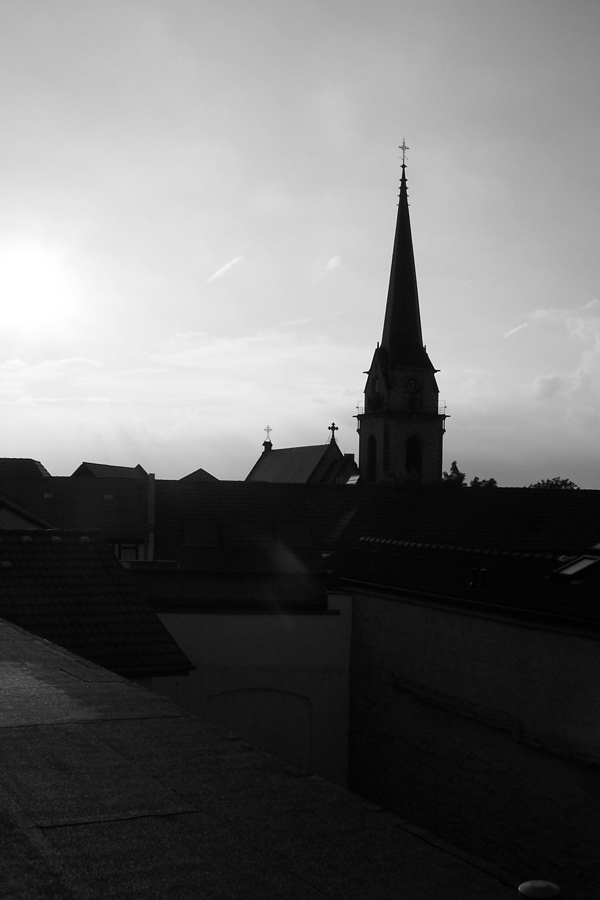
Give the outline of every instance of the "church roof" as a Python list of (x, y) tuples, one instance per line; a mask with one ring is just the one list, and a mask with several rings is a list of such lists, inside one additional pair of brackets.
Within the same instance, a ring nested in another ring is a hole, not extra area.
[(403, 161), (395, 236), (393, 250), (389, 285), (381, 346), (382, 355), (391, 367), (433, 368), (423, 344), (415, 264), (409, 210), (405, 166)]
[(192, 665), (155, 614), (139, 597), (132, 583), (130, 574), (124, 570), (106, 543), (98, 534), (75, 531), (33, 530), (0, 531), (0, 616), (95, 663), (130, 677), (187, 673)]
[(260, 481), (286, 483), (307, 483), (327, 451), (329, 445), (319, 445), (271, 450), (264, 452), (247, 476), (247, 481)]
[(343, 454), (336, 442), (332, 440), (328, 444), (272, 450), (269, 442), (265, 442), (265, 450), (248, 475), (245, 481), (255, 481), (277, 483), (333, 483), (339, 478), (347, 481), (350, 475), (358, 474), (357, 466), (351, 472), (353, 458)]

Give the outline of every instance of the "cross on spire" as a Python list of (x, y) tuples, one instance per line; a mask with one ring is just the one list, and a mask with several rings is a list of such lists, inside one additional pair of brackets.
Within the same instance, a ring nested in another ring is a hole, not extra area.
[(403, 138), (403, 144), (399, 146), (402, 151), (402, 167), (404, 168), (406, 164), (405, 161), (406, 155), (406, 151), (411, 148), (406, 145), (405, 138)]
[(340, 429), (336, 426), (334, 422), (329, 426), (328, 425), (328, 429), (331, 433), (331, 437), (330, 440), (335, 443), (336, 441), (335, 436), (335, 432)]
[(267, 440), (270, 440), (270, 433), (271, 433), (273, 429), (269, 426), (267, 426), (267, 427), (263, 429), (266, 433), (267, 435)]

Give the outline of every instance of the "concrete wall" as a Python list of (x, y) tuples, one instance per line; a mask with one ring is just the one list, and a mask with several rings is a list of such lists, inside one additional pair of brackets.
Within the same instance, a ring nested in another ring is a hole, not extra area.
[(346, 782), (348, 734), (348, 679), (351, 625), (351, 601), (348, 595), (329, 595), (329, 614), (271, 614), (159, 613), (161, 620), (197, 668), (188, 677), (153, 679), (150, 686), (167, 694), (184, 706), (298, 766), (341, 784)]
[(355, 593), (350, 683), (351, 701), (349, 787), (402, 814), (406, 818), (513, 872), (516, 879), (543, 878), (560, 883), (566, 896), (591, 897), (600, 885), (600, 858), (597, 850), (600, 822), (600, 636), (501, 620), (410, 600)]

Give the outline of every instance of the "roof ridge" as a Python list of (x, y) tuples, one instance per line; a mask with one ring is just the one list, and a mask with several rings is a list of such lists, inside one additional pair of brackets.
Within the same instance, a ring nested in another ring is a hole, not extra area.
[(358, 541), (419, 549), (442, 550), (463, 553), (469, 553), (490, 556), (509, 556), (515, 558), (522, 558), (545, 559), (549, 560), (562, 558), (562, 554), (538, 552), (501, 550), (488, 548), (467, 547), (463, 546), (444, 544), (439, 544), (428, 542), (406, 541), (385, 538), (371, 537), (365, 535), (360, 537)]

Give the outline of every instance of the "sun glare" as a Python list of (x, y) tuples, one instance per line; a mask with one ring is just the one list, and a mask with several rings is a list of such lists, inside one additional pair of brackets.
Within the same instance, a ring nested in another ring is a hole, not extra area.
[(36, 242), (29, 240), (0, 241), (0, 322), (3, 328), (11, 328), (18, 331), (33, 331), (64, 319), (71, 306), (70, 291), (63, 261), (58, 253)]

